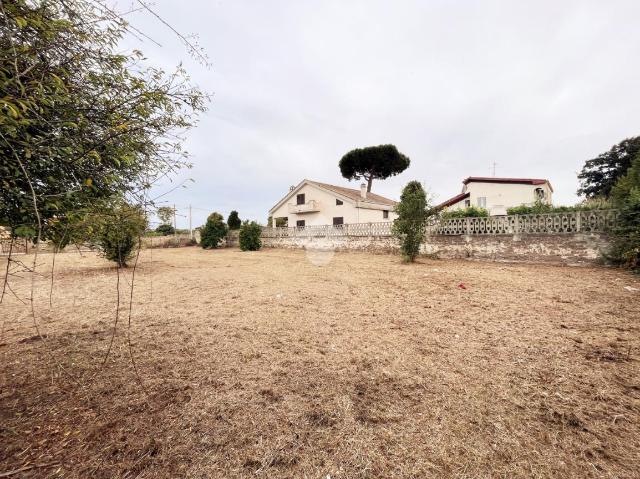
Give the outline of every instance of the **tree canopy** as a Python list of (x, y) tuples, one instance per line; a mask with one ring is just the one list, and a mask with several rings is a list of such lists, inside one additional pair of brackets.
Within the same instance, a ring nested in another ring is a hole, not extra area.
[(590, 198), (601, 196), (608, 198), (612, 189), (620, 177), (624, 176), (630, 167), (633, 160), (640, 152), (640, 136), (626, 139), (615, 145), (608, 151), (601, 154), (594, 158), (587, 161), (578, 176), (581, 183), (578, 194)]
[(242, 223), (237, 211), (234, 210), (230, 212), (230, 213), (227, 220), (227, 224), (230, 230), (237, 230), (241, 228)]
[(179, 68), (171, 74), (143, 65), (141, 53), (122, 54), (116, 48), (126, 26), (119, 18), (105, 14), (97, 2), (82, 0), (64, 2), (14, 0), (0, 3), (0, 172), (0, 224), (14, 228), (20, 225), (42, 226), (46, 234), (49, 224), (100, 199), (115, 196), (135, 198), (160, 178), (187, 164), (187, 157), (181, 146), (182, 139), (179, 135), (194, 125), (196, 113), (204, 109), (207, 97), (199, 90), (191, 86), (184, 70)]
[(373, 146), (355, 149), (349, 152), (342, 157), (339, 163), (340, 170), (343, 177), (349, 180), (358, 180), (362, 178), (366, 180), (367, 184), (367, 192), (371, 191), (373, 179), (384, 179), (399, 174), (408, 168), (410, 164), (410, 159), (406, 156), (399, 152), (395, 146), (391, 144)]
[(157, 209), (156, 213), (162, 225), (170, 225), (174, 217), (175, 211), (173, 207), (167, 206), (162, 206)]

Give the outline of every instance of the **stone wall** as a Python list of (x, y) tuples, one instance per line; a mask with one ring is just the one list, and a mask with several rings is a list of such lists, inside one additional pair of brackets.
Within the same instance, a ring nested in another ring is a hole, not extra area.
[[(478, 235), (437, 235), (427, 236), (421, 248), (423, 254), (430, 255), (440, 258), (463, 258), (499, 261), (556, 263), (569, 264), (586, 264), (598, 262), (608, 245), (607, 235), (600, 233), (568, 233), (566, 234)], [(314, 249), (342, 251), (365, 251), (375, 253), (396, 253), (399, 247), (397, 240), (388, 236), (341, 236), (339, 237), (320, 237), (312, 238), (298, 237), (262, 238), (263, 247)]]

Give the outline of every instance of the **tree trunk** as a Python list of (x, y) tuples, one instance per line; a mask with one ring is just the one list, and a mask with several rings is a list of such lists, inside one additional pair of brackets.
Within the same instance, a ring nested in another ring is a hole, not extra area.
[(371, 192), (373, 177), (373, 175), (370, 175), (367, 179), (368, 183), (367, 188), (367, 192)]

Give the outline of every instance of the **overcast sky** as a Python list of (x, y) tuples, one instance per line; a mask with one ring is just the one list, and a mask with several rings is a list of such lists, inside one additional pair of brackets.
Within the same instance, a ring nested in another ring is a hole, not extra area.
[[(208, 70), (194, 61), (166, 27), (148, 15), (137, 13), (127, 16), (130, 22), (163, 45), (128, 38), (124, 46), (142, 49), (151, 64), (170, 69), (182, 60), (196, 84), (215, 95), (197, 128), (189, 132), (186, 147), (193, 155), (194, 168), (176, 178), (176, 183), (189, 176), (196, 181), (166, 197), (181, 208), (193, 204), (194, 226), (202, 224), (210, 211), (228, 212), (237, 208), (241, 217), (265, 221), (270, 207), (303, 178), (347, 186), (336, 165), (343, 154), (355, 147), (392, 143), (411, 159), (411, 167), (396, 178), (374, 181), (373, 192), (397, 199), (404, 184), (417, 178), (441, 201), (460, 192), (464, 176), (489, 176), (496, 161), (496, 176), (549, 178), (555, 190), (554, 204), (576, 203), (577, 174), (583, 163), (626, 137), (640, 135), (640, 1), (346, 1), (156, 0), (153, 8), (182, 33), (196, 33), (213, 66)], [(178, 224), (186, 227), (186, 217)]]

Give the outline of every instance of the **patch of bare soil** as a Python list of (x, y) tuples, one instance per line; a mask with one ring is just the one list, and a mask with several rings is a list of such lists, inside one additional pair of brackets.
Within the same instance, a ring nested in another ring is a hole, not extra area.
[(105, 362), (115, 323), (117, 271), (99, 258), (68, 253), (57, 256), (52, 303), (49, 307), (51, 255), (40, 255), (34, 295), (35, 317), (41, 334), (36, 333), (29, 305), (31, 275), (11, 278), (13, 290), (0, 306), (3, 333), (0, 339), (0, 473), (20, 477), (113, 478), (205, 478), (292, 477), (301, 478), (529, 477), (640, 478), (640, 294), (623, 289), (639, 280), (619, 270), (430, 260), (407, 266), (393, 256), (338, 253), (320, 267), (302, 251), (268, 250), (253, 253), (184, 249), (144, 251), (137, 271), (129, 325), (131, 269), (120, 275), (120, 311), (111, 353)]

